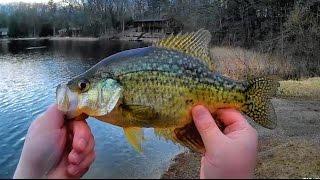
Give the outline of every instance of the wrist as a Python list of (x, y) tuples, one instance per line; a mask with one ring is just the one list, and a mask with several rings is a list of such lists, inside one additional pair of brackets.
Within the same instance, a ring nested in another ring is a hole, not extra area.
[(200, 173), (200, 179), (250, 179), (254, 178), (254, 177), (253, 173), (249, 172), (242, 173), (232, 172), (228, 172), (222, 171), (216, 170), (218, 171), (212, 171), (209, 173)]
[(23, 167), (22, 163), (20, 161), (16, 169), (14, 174), (13, 179), (25, 179), (36, 178), (36, 174), (35, 176), (30, 170), (31, 169), (27, 167)]
[(39, 169), (39, 167), (35, 167), (35, 166), (29, 164), (25, 164), (23, 160), (20, 160), (18, 164), (14, 174), (13, 179), (35, 179), (44, 177), (44, 174), (40, 173), (43, 171), (37, 171), (34, 169)]
[(216, 164), (212, 163), (203, 157), (201, 164), (200, 175), (200, 179), (249, 179), (254, 178), (254, 167), (252, 167), (247, 164), (238, 165), (234, 164), (235, 162), (228, 164), (223, 163), (221, 164)]

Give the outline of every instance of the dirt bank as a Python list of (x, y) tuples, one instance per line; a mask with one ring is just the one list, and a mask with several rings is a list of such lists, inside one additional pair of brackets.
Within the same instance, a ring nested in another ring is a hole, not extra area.
[[(278, 119), (278, 127), (274, 130), (265, 129), (252, 123), (259, 133), (259, 150), (257, 166), (255, 172), (256, 178), (302, 178), (306, 177), (315, 178), (320, 178), (320, 101), (302, 100), (274, 99), (273, 102)], [(180, 154), (173, 159), (171, 165), (161, 178), (199, 178), (199, 168), (201, 156), (199, 154), (188, 152)]]

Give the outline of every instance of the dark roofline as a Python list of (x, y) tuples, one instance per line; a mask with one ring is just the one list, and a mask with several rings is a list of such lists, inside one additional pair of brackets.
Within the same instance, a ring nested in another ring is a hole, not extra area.
[(138, 20), (134, 20), (134, 22), (160, 22), (169, 20), (171, 18), (167, 18), (163, 19), (146, 19)]
[(0, 31), (4, 30), (8, 31), (10, 29), (6, 28), (0, 28)]

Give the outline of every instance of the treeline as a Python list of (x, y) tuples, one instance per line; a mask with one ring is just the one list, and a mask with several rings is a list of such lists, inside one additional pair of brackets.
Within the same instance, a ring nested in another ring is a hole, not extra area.
[(56, 35), (59, 29), (80, 28), (82, 36), (102, 36), (112, 32), (120, 32), (128, 28), (135, 19), (160, 18), (164, 16), (172, 17), (184, 24), (184, 31), (192, 31), (203, 27), (211, 31), (213, 36), (212, 43), (218, 45), (238, 46), (248, 48), (252, 48), (287, 56), (296, 59), (302, 59), (310, 69), (311, 74), (319, 73), (320, 61), (320, 0), (65, 0), (61, 3), (57, 4), (51, 0), (48, 4), (27, 4), (23, 3), (4, 5), (0, 7), (0, 27), (9, 27), (9, 37), (41, 36)]

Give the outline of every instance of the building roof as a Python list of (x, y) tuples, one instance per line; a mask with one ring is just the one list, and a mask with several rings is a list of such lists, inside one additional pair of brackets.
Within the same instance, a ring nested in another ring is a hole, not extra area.
[(0, 28), (0, 32), (8, 32), (8, 28)]
[(159, 19), (146, 19), (138, 20), (134, 20), (134, 22), (161, 22), (169, 20), (169, 18), (163, 18)]
[(72, 28), (69, 29), (73, 31), (81, 30), (81, 28), (74, 27)]

